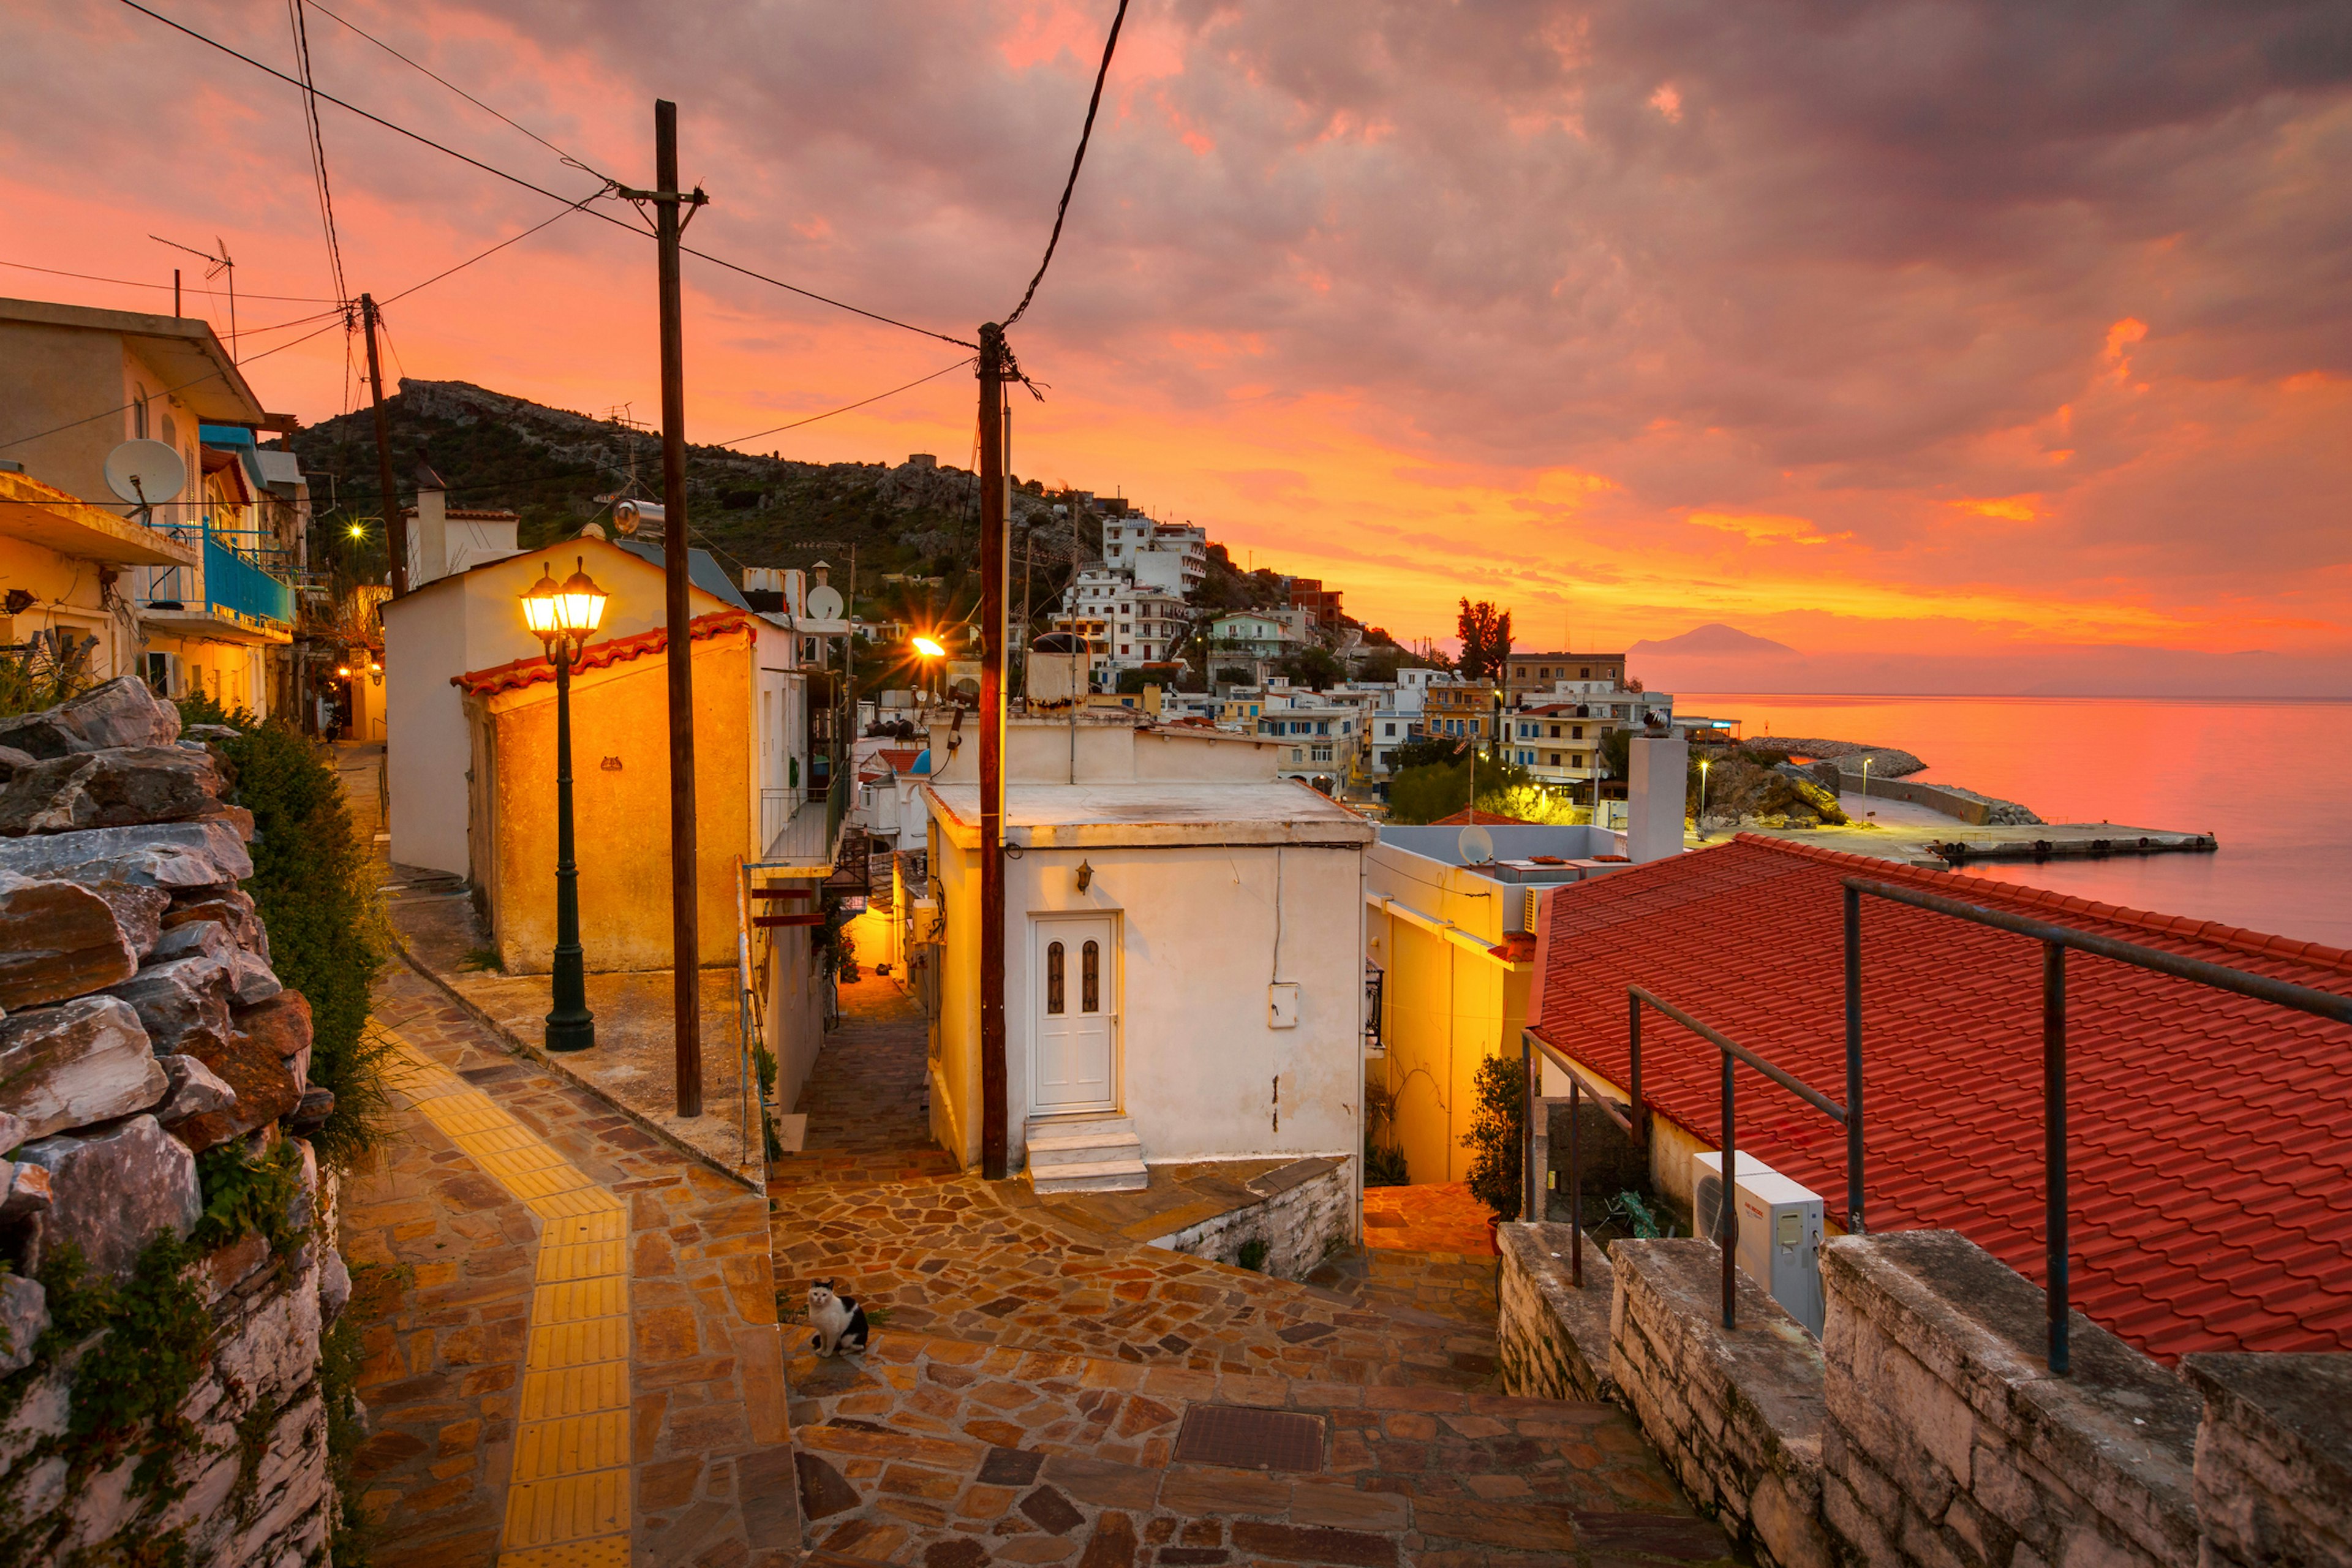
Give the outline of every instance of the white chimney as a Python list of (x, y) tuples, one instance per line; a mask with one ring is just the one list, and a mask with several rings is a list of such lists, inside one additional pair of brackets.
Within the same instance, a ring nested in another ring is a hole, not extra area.
[(1683, 853), (1687, 795), (1688, 741), (1638, 734), (1631, 741), (1628, 824), (1625, 853), (1637, 864), (1669, 858)]

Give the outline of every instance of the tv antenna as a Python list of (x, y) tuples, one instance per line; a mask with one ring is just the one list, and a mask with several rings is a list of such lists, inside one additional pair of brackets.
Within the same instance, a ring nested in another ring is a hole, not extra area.
[(151, 233), (150, 238), (204, 259), (209, 264), (205, 275), (207, 280), (226, 274), (229, 304), (230, 324), (229, 345), (232, 363), (236, 362), (237, 355), (237, 334), (234, 285), (235, 263), (223, 239), (216, 235), (215, 244), (218, 255), (167, 239)]

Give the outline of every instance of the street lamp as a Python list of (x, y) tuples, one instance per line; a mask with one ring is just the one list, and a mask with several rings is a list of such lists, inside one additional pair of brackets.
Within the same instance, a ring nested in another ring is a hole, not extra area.
[(927, 675), (942, 667), (938, 662), (945, 658), (948, 649), (938, 637), (931, 635), (919, 634), (910, 637), (910, 645), (915, 654), (925, 663)]
[(582, 1050), (594, 1046), (594, 1022), (585, 999), (583, 951), (580, 941), (573, 823), (569, 701), (570, 670), (579, 658), (586, 638), (598, 626), (608, 595), (585, 574), (583, 559), (572, 575), (560, 585), (543, 567), (542, 578), (521, 597), (527, 627), (541, 638), (557, 675), (557, 793), (558, 863), (556, 869), (557, 942), (553, 952), (552, 1009), (546, 1016), (545, 1045), (551, 1052)]
[(1708, 772), (1711, 765), (1711, 759), (1701, 758), (1700, 763), (1702, 776), (1702, 787), (1697, 817), (1697, 837), (1700, 842), (1706, 842), (1705, 814), (1707, 792)]

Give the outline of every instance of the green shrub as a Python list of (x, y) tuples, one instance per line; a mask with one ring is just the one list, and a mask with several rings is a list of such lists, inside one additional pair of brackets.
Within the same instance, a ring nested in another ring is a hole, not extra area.
[(192, 1239), (207, 1251), (257, 1231), (268, 1239), (282, 1274), (289, 1270), (304, 1233), (289, 1220), (288, 1212), (300, 1188), (302, 1161), (293, 1142), (285, 1139), (257, 1159), (247, 1158), (240, 1139), (206, 1150), (198, 1158), (198, 1173), (205, 1207)]
[(1505, 1221), (1518, 1218), (1521, 1204), (1522, 1141), (1527, 1112), (1525, 1068), (1517, 1057), (1497, 1056), (1483, 1058), (1475, 1073), (1475, 1109), (1466, 1139), (1474, 1152), (1466, 1178), (1471, 1194)]
[(215, 744), (236, 775), (230, 797), (255, 816), (254, 876), (246, 885), (268, 931), (274, 968), (281, 983), (308, 998), (314, 1035), (308, 1080), (335, 1093), (335, 1112), (313, 1141), (322, 1161), (348, 1170), (385, 1136), (389, 1104), (384, 1079), (393, 1045), (366, 1028), (373, 984), (384, 961), (387, 945), (371, 857), (359, 837), (334, 771), (321, 748), (280, 718), (256, 721), (248, 712), (226, 713), (208, 698), (181, 699), (183, 722), (225, 724), (241, 732)]
[(1270, 1251), (1269, 1243), (1263, 1237), (1253, 1237), (1242, 1243), (1235, 1258), (1240, 1268), (1254, 1272), (1263, 1272)]
[(1402, 1149), (1368, 1143), (1364, 1158), (1364, 1186), (1369, 1187), (1403, 1186), (1409, 1184), (1406, 1157)]

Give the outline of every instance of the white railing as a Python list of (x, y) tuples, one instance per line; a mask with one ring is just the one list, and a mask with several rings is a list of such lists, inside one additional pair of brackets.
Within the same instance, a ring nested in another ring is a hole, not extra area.
[(835, 847), (835, 835), (829, 824), (827, 793), (801, 789), (763, 789), (761, 793), (761, 835), (763, 861), (802, 865), (830, 864)]

